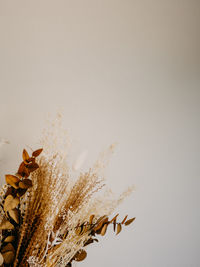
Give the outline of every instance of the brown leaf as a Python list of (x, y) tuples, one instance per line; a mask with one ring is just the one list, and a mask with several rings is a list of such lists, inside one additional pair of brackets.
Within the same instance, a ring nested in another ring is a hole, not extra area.
[(7, 236), (4, 241), (5, 242), (9, 243), (14, 241), (15, 240), (15, 236)]
[(32, 181), (29, 179), (23, 179), (23, 180), (19, 182), (19, 188), (24, 189), (28, 189), (28, 188), (32, 187)]
[(132, 218), (126, 221), (125, 224), (127, 226), (131, 224), (136, 218), (134, 218), (136, 217)]
[(97, 231), (102, 227), (103, 223), (106, 223), (104, 222), (108, 221), (108, 217), (105, 215), (101, 217), (97, 220), (96, 225), (93, 230), (96, 232)]
[(87, 254), (85, 250), (81, 249), (76, 253), (75, 257), (74, 255), (74, 260), (77, 261), (83, 261), (87, 256)]
[(121, 224), (124, 224), (128, 216), (127, 214), (122, 221)]
[(122, 228), (121, 224), (117, 224), (117, 230), (116, 235), (120, 233), (122, 229)]
[(17, 197), (14, 198), (12, 195), (8, 195), (5, 200), (4, 205), (4, 210), (5, 212), (10, 210), (16, 208), (20, 202), (19, 198)]
[(16, 193), (17, 197), (20, 197), (26, 193), (27, 189), (23, 189), (19, 188)]
[(101, 235), (104, 236), (106, 232), (108, 225), (106, 224), (105, 223), (101, 231)]
[(15, 250), (12, 244), (10, 243), (9, 243), (1, 249), (2, 254), (3, 253), (8, 251), (12, 251), (15, 252)]
[(20, 180), (19, 178), (13, 175), (5, 175), (5, 179), (7, 183), (8, 184), (15, 188), (16, 189), (18, 189), (18, 187), (19, 189), (18, 184)]
[(19, 167), (17, 174), (21, 176), (22, 177), (28, 177), (30, 175), (30, 171), (29, 170), (26, 166), (24, 162), (22, 162)]
[(0, 229), (3, 230), (13, 230), (14, 229), (14, 225), (9, 222), (8, 220), (4, 219), (3, 219), (0, 225)]
[(95, 216), (96, 215), (92, 214), (89, 219), (89, 224), (92, 224), (93, 222), (93, 220)]
[(28, 153), (24, 148), (22, 155), (23, 160), (25, 161), (29, 159), (30, 158)]
[(115, 221), (119, 215), (118, 213), (117, 216), (116, 214), (110, 222), (111, 223)]
[(116, 218), (113, 223), (113, 229), (115, 233), (116, 227)]
[(32, 163), (26, 166), (30, 172), (32, 172), (39, 168), (39, 165), (36, 163)]
[(75, 232), (77, 235), (80, 235), (82, 231), (82, 227), (81, 226), (77, 226), (79, 227), (76, 227)]
[(8, 251), (2, 254), (2, 255), (4, 259), (5, 264), (9, 264), (13, 263), (13, 262), (15, 258), (15, 253), (12, 251)]
[(9, 210), (9, 214), (12, 219), (18, 224), (19, 224), (19, 211), (15, 208), (16, 209)]
[(41, 153), (43, 151), (42, 147), (41, 149), (35, 150), (32, 154), (33, 157), (38, 157)]
[(2, 254), (0, 252), (0, 266), (3, 265), (4, 259)]

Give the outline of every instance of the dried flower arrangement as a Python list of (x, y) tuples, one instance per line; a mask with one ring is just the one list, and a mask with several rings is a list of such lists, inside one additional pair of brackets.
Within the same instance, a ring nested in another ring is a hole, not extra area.
[(0, 229), (1, 233), (0, 254), (0, 266), (11, 266), (15, 267), (38, 266), (52, 267), (56, 266), (71, 267), (74, 261), (81, 261), (85, 259), (87, 255), (85, 248), (88, 245), (98, 241), (97, 235), (105, 236), (108, 226), (113, 224), (113, 229), (118, 235), (121, 231), (123, 226), (128, 226), (136, 219), (126, 216), (120, 221), (117, 220), (118, 214), (111, 219), (108, 218), (114, 211), (114, 210), (133, 189), (130, 188), (117, 199), (112, 198), (109, 191), (105, 191), (104, 196), (98, 196), (96, 193), (104, 187), (104, 178), (100, 178), (98, 171), (106, 164), (106, 155), (112, 153), (113, 145), (107, 150), (108, 154), (104, 153), (94, 166), (87, 172), (81, 173), (75, 182), (71, 179), (69, 168), (66, 162), (67, 155), (65, 150), (59, 149), (60, 138), (57, 138), (55, 134), (48, 132), (44, 137), (42, 143), (43, 148), (33, 151), (30, 156), (24, 148), (22, 155), (23, 160), (16, 174), (14, 175), (9, 174), (5, 176), (6, 183), (2, 188), (0, 192), (1, 196), (0, 203), (1, 210), (0, 217)]

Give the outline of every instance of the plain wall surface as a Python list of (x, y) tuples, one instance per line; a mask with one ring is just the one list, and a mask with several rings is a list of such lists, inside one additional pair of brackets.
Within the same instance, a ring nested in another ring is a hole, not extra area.
[(57, 109), (62, 109), (63, 123), (76, 145), (74, 155), (86, 149), (89, 151), (87, 165), (91, 164), (96, 158), (99, 152), (115, 141), (119, 144), (107, 170), (108, 182), (118, 194), (130, 184), (135, 184), (136, 189), (134, 193), (119, 209), (121, 216), (128, 214), (137, 217), (135, 223), (116, 237), (110, 232), (103, 241), (88, 248), (88, 256), (86, 260), (77, 264), (77, 267), (101, 266), (130, 267), (200, 267), (200, 233), (199, 228), (200, 214), (199, 210), (200, 194), (200, 68), (199, 34), (200, 22), (200, 0), (118, 0), (50, 1), (0, 0), (0, 136), (9, 140), (10, 144), (0, 148), (0, 176), (3, 183), (5, 173), (14, 173), (20, 161), (22, 149), (28, 145), (37, 148), (47, 114), (56, 114)]

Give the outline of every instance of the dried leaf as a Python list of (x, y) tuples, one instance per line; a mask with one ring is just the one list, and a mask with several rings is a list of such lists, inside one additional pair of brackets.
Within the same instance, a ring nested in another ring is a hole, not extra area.
[(116, 221), (116, 220), (119, 215), (118, 213), (117, 216), (116, 214), (110, 222), (111, 223), (115, 221)]
[(20, 202), (19, 198), (17, 197), (14, 198), (12, 195), (8, 195), (5, 200), (4, 205), (4, 210), (5, 212), (10, 210), (16, 208)]
[(2, 254), (0, 252), (0, 266), (3, 265), (4, 259)]
[(9, 264), (13, 263), (13, 262), (15, 258), (15, 253), (12, 251), (8, 251), (2, 254), (4, 259), (5, 264)]
[(74, 260), (77, 261), (83, 261), (87, 256), (87, 254), (85, 250), (81, 249), (76, 253), (75, 257), (74, 255)]
[(131, 224), (136, 218), (134, 218), (136, 217), (132, 218), (126, 221), (125, 224), (127, 226)]
[(128, 216), (127, 214), (122, 221), (121, 224), (124, 224)]
[(77, 235), (80, 235), (82, 231), (82, 227), (81, 226), (77, 226), (79, 227), (76, 227), (75, 232)]
[(116, 235), (120, 233), (122, 229), (122, 228), (121, 224), (117, 224), (117, 230)]
[(84, 246), (86, 246), (94, 242), (94, 239), (91, 238), (87, 240), (84, 244)]
[(19, 223), (19, 212), (16, 208), (9, 211), (10, 218), (11, 217), (18, 225)]
[(7, 183), (8, 184), (15, 188), (16, 189), (18, 189), (18, 184), (20, 180), (19, 178), (13, 175), (5, 175), (5, 179)]
[(0, 229), (3, 230), (13, 230), (14, 229), (14, 225), (9, 222), (8, 220), (4, 219), (3, 219), (0, 225)]
[(3, 253), (8, 251), (12, 251), (15, 252), (15, 250), (12, 244), (10, 243), (9, 243), (4, 247), (2, 248), (1, 252)]
[(30, 172), (32, 172), (39, 168), (39, 165), (36, 163), (32, 163), (26, 166)]
[(23, 160), (25, 161), (29, 159), (30, 158), (28, 153), (24, 148), (22, 155)]
[(26, 166), (24, 162), (22, 162), (19, 167), (17, 174), (21, 176), (22, 177), (28, 177), (30, 175), (30, 171), (29, 170)]
[(24, 195), (27, 190), (28, 189), (23, 189), (19, 188), (16, 193), (17, 197), (22, 197), (20, 196)]
[(101, 235), (104, 236), (107, 230), (108, 225), (106, 224), (105, 223), (101, 231)]
[(100, 229), (105, 221), (106, 220), (108, 220), (108, 217), (105, 215), (101, 217), (97, 220), (96, 225), (93, 230), (96, 232), (97, 231)]
[(28, 188), (32, 187), (32, 181), (29, 179), (23, 179), (23, 180), (19, 182), (19, 188), (24, 189), (28, 189)]
[(96, 215), (92, 214), (89, 219), (89, 224), (92, 224), (93, 222), (93, 220), (95, 216)]
[(4, 242), (8, 242), (6, 243), (13, 242), (15, 240), (15, 236), (9, 236), (5, 238)]
[(42, 147), (41, 149), (39, 149), (33, 152), (32, 155), (34, 157), (38, 157), (41, 153), (43, 151)]
[(115, 233), (116, 227), (116, 218), (113, 223), (113, 229)]

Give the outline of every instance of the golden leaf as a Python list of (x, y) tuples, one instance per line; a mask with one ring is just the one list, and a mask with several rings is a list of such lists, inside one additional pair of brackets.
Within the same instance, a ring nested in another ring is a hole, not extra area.
[(87, 256), (87, 254), (85, 250), (81, 249), (76, 253), (75, 257), (74, 255), (74, 260), (77, 261), (83, 261)]
[(122, 221), (121, 224), (124, 224), (128, 216), (127, 214)]
[(41, 149), (35, 150), (32, 154), (33, 157), (38, 157), (41, 153), (43, 151), (42, 147)]
[(8, 184), (15, 188), (16, 189), (18, 189), (18, 184), (20, 180), (19, 178), (13, 175), (5, 175), (5, 179), (7, 183)]
[(96, 215), (92, 214), (89, 219), (89, 224), (92, 224), (93, 222), (93, 220), (95, 216)]
[(0, 229), (3, 230), (13, 230), (14, 229), (14, 225), (11, 224), (8, 220), (4, 219), (3, 219), (0, 225)]
[(8, 251), (2, 254), (4, 259), (5, 264), (9, 264), (13, 263), (13, 262), (15, 258), (15, 253), (12, 251)]
[(23, 179), (23, 180), (19, 182), (19, 188), (24, 189), (28, 189), (28, 188), (32, 187), (32, 181), (29, 179)]
[(30, 158), (28, 153), (24, 148), (22, 155), (24, 161), (28, 160)]
[(103, 228), (102, 226), (101, 235), (104, 236), (105, 235), (108, 225), (106, 224), (104, 224)]
[(0, 252), (0, 266), (3, 265), (4, 259), (2, 254)]
[(15, 240), (15, 236), (9, 236), (5, 238), (4, 242), (8, 242), (6, 243), (13, 242)]
[(19, 224), (19, 211), (15, 208), (16, 209), (9, 210), (9, 214), (12, 219), (18, 224)]
[(79, 227), (76, 227), (75, 232), (77, 235), (80, 235), (82, 231), (82, 227), (81, 226), (77, 226)]
[(9, 243), (4, 247), (2, 248), (1, 252), (3, 253), (8, 251), (12, 251), (15, 252), (15, 250), (12, 244), (10, 243)]
[(136, 218), (134, 218), (136, 217), (132, 218), (126, 221), (125, 224), (127, 226), (131, 224)]
[(122, 229), (122, 228), (121, 224), (117, 224), (117, 230), (116, 235), (120, 233)]
[(4, 210), (5, 212), (10, 210), (16, 208), (20, 202), (19, 198), (18, 197), (14, 198), (12, 195), (8, 195), (5, 200), (4, 205)]

